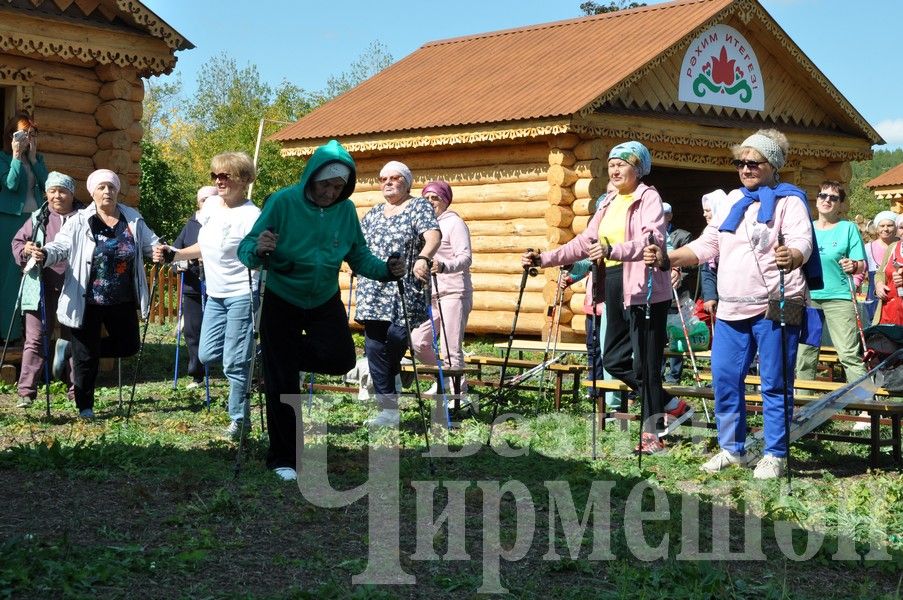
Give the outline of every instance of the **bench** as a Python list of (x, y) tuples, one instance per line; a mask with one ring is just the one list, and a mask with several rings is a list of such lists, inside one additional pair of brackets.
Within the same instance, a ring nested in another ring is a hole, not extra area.
[[(561, 400), (564, 388), (564, 378), (569, 374), (572, 378), (571, 392), (573, 400), (576, 401), (579, 393), (580, 383), (580, 378), (587, 369), (586, 365), (553, 363), (546, 366), (547, 370), (555, 376), (554, 401), (556, 409), (560, 408)], [(471, 355), (465, 357), (465, 363), (475, 366), (477, 373), (477, 380), (484, 383), (483, 372), (483, 367), (502, 367), (505, 362), (504, 357)], [(541, 362), (520, 359), (508, 358), (507, 366), (521, 371), (537, 367)], [(518, 385), (525, 389), (539, 389), (526, 386)]]
[[(817, 440), (836, 441), (851, 443), (868, 444), (870, 448), (870, 465), (873, 469), (878, 466), (878, 460), (881, 447), (892, 446), (892, 456), (895, 463), (901, 464), (901, 417), (903, 417), (903, 403), (890, 400), (894, 395), (880, 387), (871, 401), (849, 403), (845, 410), (868, 412), (871, 429), (869, 438), (851, 435), (811, 432), (807, 436)], [(708, 387), (682, 386), (664, 384), (663, 388), (665, 392), (673, 396), (714, 400), (715, 396), (714, 390)], [(794, 389), (828, 392), (842, 387), (843, 383), (805, 380), (795, 380)], [(617, 392), (626, 392), (631, 389), (620, 380), (596, 380), (597, 390)], [(747, 411), (762, 412), (762, 404), (760, 394), (746, 394)], [(624, 421), (637, 419), (637, 415), (621, 412), (603, 414), (600, 406), (600, 427), (604, 429), (606, 415)], [(803, 406), (820, 398), (814, 396), (794, 396), (794, 406)], [(883, 424), (891, 426), (891, 439), (880, 439), (880, 427)], [(860, 417), (849, 415), (834, 415), (832, 419), (847, 421), (861, 421)], [(756, 385), (760, 379), (756, 376), (747, 376), (746, 381), (748, 385)], [(592, 381), (583, 383), (584, 386), (593, 386)], [(881, 419), (881, 415), (887, 415), (889, 419)]]

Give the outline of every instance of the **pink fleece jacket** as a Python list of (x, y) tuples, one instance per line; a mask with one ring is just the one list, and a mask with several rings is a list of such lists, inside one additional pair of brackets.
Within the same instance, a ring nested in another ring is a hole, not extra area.
[[(625, 242), (613, 244), (610, 258), (623, 262), (624, 306), (645, 305), (648, 272), (643, 261), (643, 249), (649, 244), (649, 234), (653, 235), (654, 243), (664, 248), (666, 229), (660, 195), (654, 188), (641, 183), (633, 193), (634, 200), (628, 208), (625, 226)], [(541, 265), (545, 267), (569, 264), (588, 257), (588, 249), (598, 234), (598, 228), (616, 194), (611, 192), (603, 201), (583, 232), (561, 247), (541, 254)], [(654, 268), (651, 302), (656, 303), (671, 300), (670, 274)]]
[(443, 272), (437, 275), (439, 294), (443, 296), (454, 294), (472, 295), (473, 291), (470, 272), (470, 268), (472, 261), (472, 255), (469, 229), (461, 217), (453, 211), (447, 210), (437, 217), (442, 237), (439, 248), (433, 259), (440, 261), (444, 266)]
[[(769, 297), (777, 297), (779, 292), (779, 271), (773, 258), (779, 232), (785, 235), (785, 245), (801, 252), (805, 262), (812, 253), (812, 232), (808, 210), (797, 197), (785, 197), (777, 201), (774, 217), (769, 223), (756, 223), (760, 204), (756, 201), (748, 208), (735, 233), (721, 232), (713, 225), (707, 226), (700, 237), (687, 245), (702, 263), (717, 257), (719, 262), (717, 319), (734, 321), (756, 317), (766, 312)], [(785, 294), (787, 298), (808, 299), (808, 289), (801, 269), (797, 268), (785, 275)], [(730, 197), (735, 200), (739, 197), (734, 191)]]

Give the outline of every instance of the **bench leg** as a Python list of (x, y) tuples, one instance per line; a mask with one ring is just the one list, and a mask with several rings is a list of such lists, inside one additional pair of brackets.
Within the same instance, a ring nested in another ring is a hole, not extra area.
[(901, 460), (901, 415), (898, 413), (891, 415), (892, 435), (893, 445), (892, 443), (893, 453), (893, 459), (896, 464), (900, 464), (903, 460)]
[(557, 411), (560, 407), (563, 387), (563, 380), (564, 374), (560, 372), (557, 372), (556, 375), (554, 395), (554, 403)]
[(453, 375), (452, 378), (452, 385), (454, 401), (453, 408), (454, 411), (460, 411), (461, 378), (461, 375)]
[(879, 443), (880, 441), (880, 413), (876, 411), (869, 411), (870, 422), (871, 426), (870, 433), (870, 464), (871, 468), (877, 468), (880, 449)]
[[(628, 402), (628, 392), (620, 392), (620, 412), (627, 414), (629, 409)], [(620, 428), (622, 432), (628, 431), (629, 427), (629, 421), (623, 418), (620, 422)]]
[(576, 406), (579, 400), (580, 386), (580, 379), (581, 375), (578, 373), (573, 373), (572, 396), (572, 405)]

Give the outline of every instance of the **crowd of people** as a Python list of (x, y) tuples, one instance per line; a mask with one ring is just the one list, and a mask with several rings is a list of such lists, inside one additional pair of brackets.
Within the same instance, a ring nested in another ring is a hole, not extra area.
[[(13, 250), (1, 264), (0, 321), (6, 341), (24, 336), (18, 407), (27, 408), (34, 402), (51, 354), (55, 376), (66, 379), (80, 417), (93, 418), (95, 386), (100, 358), (133, 356), (140, 349), (139, 322), (151, 308), (144, 261), (178, 262), (182, 282), (183, 322), (192, 388), (200, 384), (211, 364), (220, 363), (229, 383), (226, 436), (240, 441), (251, 430), (250, 391), (258, 328), (269, 443), (266, 465), (284, 480), (297, 478), (298, 432), (302, 417), (284, 397), (301, 394), (300, 372), (342, 375), (354, 367), (357, 359), (347, 311), (339, 293), (339, 271), (346, 262), (357, 281), (353, 319), (363, 328), (365, 354), (379, 412), (366, 423), (374, 427), (397, 427), (400, 422), (398, 381), (403, 355), (459, 373), (464, 370), (463, 337), (473, 303), (471, 238), (467, 223), (452, 208), (454, 195), (448, 181), (428, 181), (417, 193), (412, 169), (396, 159), (385, 164), (377, 177), (383, 199), (359, 219), (351, 198), (359, 174), (352, 156), (334, 139), (315, 150), (296, 184), (273, 193), (259, 209), (247, 194), (256, 176), (254, 162), (242, 152), (224, 152), (211, 159), (210, 185), (198, 189), (195, 211), (172, 246), (164, 245), (136, 209), (119, 202), (121, 181), (115, 172), (100, 168), (87, 177), (88, 206), (78, 205), (73, 177), (47, 169), (37, 149), (37, 125), (23, 112), (6, 125), (0, 162), (0, 225)], [(705, 226), (698, 237), (671, 224), (674, 210), (645, 179), (652, 171), (652, 155), (639, 141), (616, 144), (607, 155), (608, 190), (597, 200), (585, 230), (555, 250), (522, 253), (520, 267), (566, 267), (559, 284), (564, 288), (592, 272), (584, 303), (591, 377), (602, 379), (605, 373), (625, 383), (641, 400), (641, 434), (635, 452), (652, 455), (666, 451), (664, 435), (694, 411), (685, 400), (668, 394), (663, 384), (681, 380), (681, 361), (665, 362), (666, 322), (680, 291), (698, 299), (701, 314), (712, 323), (712, 370), (719, 451), (701, 466), (705, 472), (755, 464), (755, 478), (770, 479), (785, 473), (794, 379), (815, 379), (820, 344), (833, 343), (848, 380), (863, 377), (862, 323), (903, 323), (903, 250), (898, 239), (901, 217), (886, 210), (873, 219), (874, 239), (864, 244), (856, 225), (843, 219), (847, 192), (839, 181), (824, 181), (814, 201), (817, 217), (812, 221), (806, 192), (779, 179), (790, 149), (786, 136), (773, 129), (753, 133), (732, 149), (740, 186), (729, 192), (715, 190), (701, 197)], [(757, 355), (764, 415), (764, 456), (755, 458), (746, 452), (745, 379)], [(862, 314), (856, 291), (866, 283), (868, 291)], [(719, 277), (718, 273), (745, 273), (744, 277)], [(59, 325), (54, 345), (48, 338)]]

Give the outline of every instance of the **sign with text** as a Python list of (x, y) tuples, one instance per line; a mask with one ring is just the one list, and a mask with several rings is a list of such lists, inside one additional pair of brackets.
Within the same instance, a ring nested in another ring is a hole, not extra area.
[(732, 27), (720, 24), (707, 29), (691, 43), (683, 59), (679, 80), (678, 97), (681, 101), (754, 110), (764, 110), (764, 84), (756, 55), (746, 38)]

